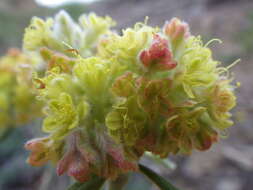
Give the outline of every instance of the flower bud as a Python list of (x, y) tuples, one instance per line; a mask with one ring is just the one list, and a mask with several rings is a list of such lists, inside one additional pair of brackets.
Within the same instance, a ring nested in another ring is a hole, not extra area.
[(49, 138), (45, 137), (46, 138), (37, 138), (29, 141), (25, 144), (25, 148), (28, 150), (32, 151), (32, 152), (27, 161), (30, 164), (34, 166), (41, 166), (45, 164), (50, 158), (49, 157), (49, 148), (52, 144), (52, 143)]
[(164, 28), (164, 33), (168, 36), (169, 36), (172, 41), (172, 43), (176, 43), (174, 42), (181, 40), (185, 38), (188, 38), (190, 35), (189, 27), (187, 23), (181, 21), (177, 18), (172, 18), (170, 22), (166, 22)]
[(78, 181), (83, 182), (88, 180), (90, 176), (90, 162), (95, 158), (90, 157), (88, 153), (86, 152), (84, 147), (80, 147), (80, 137), (79, 133), (75, 133), (70, 136), (70, 147), (69, 147), (67, 152), (63, 155), (62, 159), (58, 162), (57, 167), (57, 173), (58, 175), (62, 175), (63, 173), (67, 172), (68, 175), (73, 177), (78, 180)]
[(177, 65), (177, 63), (174, 59), (173, 61), (173, 56), (168, 46), (168, 42), (166, 39), (162, 39), (158, 34), (156, 34), (153, 36), (153, 40), (149, 49), (147, 50), (143, 50), (140, 54), (140, 60), (144, 66), (150, 70), (155, 69), (153, 70), (161, 71), (170, 70), (176, 67)]

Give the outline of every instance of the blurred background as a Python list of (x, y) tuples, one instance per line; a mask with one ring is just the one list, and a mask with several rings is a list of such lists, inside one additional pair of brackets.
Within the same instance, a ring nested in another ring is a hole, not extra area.
[[(237, 81), (241, 82), (241, 87), (237, 90), (238, 106), (233, 110), (235, 125), (228, 132), (228, 138), (222, 140), (206, 152), (195, 152), (190, 156), (173, 156), (169, 158), (176, 164), (176, 169), (170, 169), (157, 165), (148, 165), (159, 172), (183, 190), (253, 190), (253, 184), (253, 62), (253, 0), (247, 0), (95, 0), (81, 0), (77, 1), (71, 0), (0, 0), (0, 54), (4, 55), (9, 47), (21, 47), (24, 28), (29, 24), (30, 18), (34, 15), (42, 17), (52, 16), (61, 9), (65, 9), (76, 19), (80, 14), (92, 11), (101, 16), (109, 15), (118, 22), (116, 30), (131, 26), (136, 22), (144, 20), (145, 16), (149, 16), (149, 24), (162, 26), (165, 20), (168, 20), (175, 16), (187, 21), (191, 27), (191, 32), (195, 35), (202, 35), (205, 43), (214, 37), (223, 40), (222, 44), (215, 43), (211, 45), (215, 58), (221, 61), (227, 66), (240, 57), (242, 61), (231, 69)], [(67, 177), (56, 177), (54, 169), (49, 166), (42, 168), (34, 168), (24, 163), (28, 154), (23, 148), (24, 142), (31, 138), (40, 124), (36, 122), (30, 126), (26, 126), (11, 131), (8, 136), (0, 141), (0, 190), (64, 190), (70, 181)], [(147, 179), (135, 173), (131, 178), (125, 190), (154, 190), (158, 188), (151, 185)]]

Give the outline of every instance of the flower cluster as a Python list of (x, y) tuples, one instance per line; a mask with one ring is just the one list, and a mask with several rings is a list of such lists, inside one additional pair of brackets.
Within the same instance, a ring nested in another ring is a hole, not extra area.
[(109, 29), (114, 23), (110, 17), (99, 17), (94, 14), (80, 16), (79, 24), (75, 23), (66, 13), (62, 12), (55, 17), (44, 21), (38, 18), (33, 19), (31, 25), (27, 28), (24, 39), (24, 49), (39, 52), (47, 66), (47, 72), (42, 76), (38, 74), (34, 79), (38, 94), (38, 98), (44, 102), (44, 112), (46, 116), (43, 123), (43, 130), (48, 136), (28, 141), (25, 147), (32, 152), (27, 162), (35, 166), (39, 166), (51, 161), (57, 165), (57, 171), (59, 175), (66, 173), (80, 181), (86, 181), (94, 174), (111, 179), (124, 172), (138, 170), (138, 161), (146, 150), (163, 158), (171, 154), (183, 153), (188, 154), (195, 150), (207, 150), (214, 142), (218, 141), (221, 131), (232, 125), (229, 112), (235, 105), (236, 99), (233, 92), (235, 88), (227, 74), (227, 69), (219, 66), (219, 62), (213, 60), (211, 50), (203, 44), (201, 38), (191, 35), (188, 25), (175, 18), (165, 24), (162, 29), (152, 27), (142, 23), (138, 23), (132, 28), (128, 28), (119, 34)]
[(38, 62), (35, 56), (30, 57), (22, 53), (17, 49), (10, 49), (6, 55), (0, 58), (0, 122), (0, 131), (3, 131), (11, 127), (18, 126), (29, 122), (41, 115), (41, 103), (36, 100), (35, 92), (35, 88), (33, 88), (32, 79), (32, 73), (36, 68)]

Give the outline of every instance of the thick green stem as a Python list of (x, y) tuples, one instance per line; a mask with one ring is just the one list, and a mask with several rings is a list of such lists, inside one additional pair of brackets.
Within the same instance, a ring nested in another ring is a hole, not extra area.
[(145, 175), (154, 183), (162, 190), (180, 190), (178, 189), (171, 184), (165, 179), (161, 176), (160, 176), (153, 171), (143, 165), (139, 164), (140, 171)]

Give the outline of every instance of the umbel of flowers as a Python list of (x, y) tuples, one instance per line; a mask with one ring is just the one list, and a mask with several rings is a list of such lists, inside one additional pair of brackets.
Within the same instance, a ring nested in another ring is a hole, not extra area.
[(19, 126), (29, 122), (41, 115), (41, 103), (36, 100), (35, 89), (32, 83), (32, 72), (37, 69), (38, 61), (35, 56), (30, 57), (22, 53), (17, 49), (10, 49), (6, 55), (0, 58), (0, 122), (0, 133), (4, 132), (12, 127)]
[(80, 181), (86, 181), (94, 174), (110, 180), (125, 172), (138, 170), (138, 161), (146, 150), (163, 158), (171, 154), (188, 154), (195, 150), (208, 150), (213, 143), (218, 141), (222, 131), (232, 125), (229, 112), (235, 105), (234, 87), (231, 83), (227, 69), (221, 66), (218, 61), (213, 60), (211, 50), (204, 45), (200, 37), (191, 35), (187, 24), (174, 17), (161, 28), (149, 26), (145, 23), (138, 23), (132, 28), (127, 28), (119, 34), (109, 28), (115, 24), (110, 17), (99, 17), (94, 14), (82, 15), (77, 24), (66, 13), (60, 12), (56, 17), (45, 20), (34, 18), (31, 24), (26, 30), (24, 38), (24, 50), (38, 52), (47, 64), (47, 71), (45, 75), (34, 77), (34, 82), (37, 87), (38, 98), (44, 102), (44, 110), (45, 118), (41, 129), (49, 135), (28, 141), (24, 147), (32, 152), (28, 160), (31, 165), (40, 166), (50, 161), (57, 165), (57, 171), (59, 175), (66, 173)]

